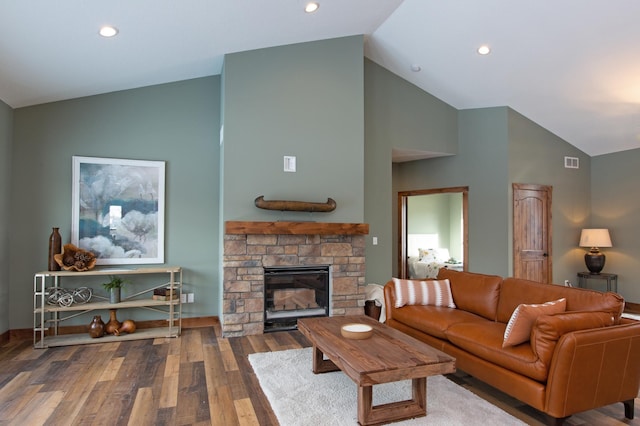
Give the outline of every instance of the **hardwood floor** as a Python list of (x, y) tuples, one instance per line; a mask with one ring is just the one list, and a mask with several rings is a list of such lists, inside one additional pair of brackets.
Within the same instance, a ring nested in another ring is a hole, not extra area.
[[(219, 327), (185, 328), (181, 338), (132, 341), (33, 350), (31, 340), (14, 339), (0, 346), (0, 425), (267, 425), (278, 425), (277, 421), (248, 362), (247, 355), (251, 353), (308, 347), (308, 342), (298, 331), (282, 332), (239, 338), (221, 339)], [(544, 417), (538, 412), (458, 371), (451, 379), (531, 425), (542, 425)], [(565, 424), (572, 425), (640, 425), (640, 402), (637, 398), (634, 420), (625, 419), (623, 405), (618, 404), (572, 416)]]

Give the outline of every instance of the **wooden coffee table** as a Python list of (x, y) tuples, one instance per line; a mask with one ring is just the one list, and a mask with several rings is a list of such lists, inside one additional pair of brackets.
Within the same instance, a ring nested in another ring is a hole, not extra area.
[[(358, 386), (358, 421), (362, 426), (426, 416), (426, 380), (428, 376), (452, 373), (456, 370), (454, 358), (399, 331), (378, 322), (367, 316), (336, 316), (332, 317), (306, 318), (298, 319), (298, 329), (313, 344), (313, 372), (317, 374), (332, 371), (340, 370), (354, 381)], [(404, 380), (412, 379), (412, 399), (408, 400), (373, 406), (373, 385)], [(370, 338), (362, 340), (354, 340), (341, 337), (341, 326), (351, 323), (359, 323), (371, 325), (374, 331)]]

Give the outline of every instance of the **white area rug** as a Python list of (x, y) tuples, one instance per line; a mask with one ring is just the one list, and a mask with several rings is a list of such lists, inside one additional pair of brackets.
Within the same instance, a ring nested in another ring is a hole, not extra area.
[[(357, 425), (357, 385), (340, 371), (315, 375), (312, 371), (312, 348), (306, 348), (274, 352), (249, 354), (249, 360), (281, 426), (324, 425)], [(488, 425), (492, 426), (505, 425), (526, 425), (509, 414), (442, 376), (434, 376), (427, 379), (427, 416), (396, 423), (393, 425), (447, 425)], [(411, 399), (411, 381), (404, 381), (373, 386), (374, 405), (389, 402)]]

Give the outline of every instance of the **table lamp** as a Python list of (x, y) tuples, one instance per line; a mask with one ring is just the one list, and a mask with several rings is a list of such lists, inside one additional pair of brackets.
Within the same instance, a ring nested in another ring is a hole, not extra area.
[(603, 268), (605, 263), (605, 256), (599, 249), (599, 247), (612, 247), (612, 245), (608, 229), (583, 229), (581, 233), (580, 244), (579, 242), (580, 247), (591, 247), (590, 251), (585, 254), (585, 263), (589, 271), (593, 274), (599, 274)]

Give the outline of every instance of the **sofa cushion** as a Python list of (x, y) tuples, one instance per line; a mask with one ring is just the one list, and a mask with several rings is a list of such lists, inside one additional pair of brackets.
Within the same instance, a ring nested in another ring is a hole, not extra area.
[(557, 300), (548, 302), (541, 304), (520, 304), (514, 311), (506, 327), (504, 335), (503, 347), (514, 346), (529, 341), (531, 333), (535, 320), (541, 315), (550, 315), (566, 311), (566, 299), (562, 298)]
[(408, 305), (421, 305), (442, 306), (452, 308), (456, 308), (452, 295), (449, 280), (408, 280), (393, 278), (395, 289), (395, 307), (398, 308)]
[(393, 315), (393, 319), (405, 325), (440, 339), (446, 339), (446, 330), (451, 326), (458, 323), (463, 323), (486, 322), (485, 318), (479, 316), (462, 310), (443, 307), (415, 305), (411, 306), (407, 305), (399, 309), (394, 309)]
[(464, 350), (480, 358), (540, 382), (546, 381), (549, 369), (532, 350), (530, 343), (504, 348), (502, 346), (506, 324), (484, 320), (483, 322), (469, 323), (459, 323), (451, 325), (445, 333), (449, 341)]
[(451, 270), (446, 268), (441, 268), (438, 274), (438, 279), (449, 279), (454, 302), (459, 309), (471, 312), (493, 321), (496, 319), (496, 315), (502, 278), (498, 276)]
[[(585, 289), (560, 286), (561, 285), (546, 284), (515, 278), (506, 278), (502, 284), (497, 311), (497, 321), (507, 323), (518, 305), (524, 303), (529, 304), (544, 303), (550, 300), (554, 300), (565, 297), (567, 301), (566, 311), (599, 311), (612, 313), (618, 322), (624, 308), (624, 299), (618, 294), (611, 292), (606, 293)], [(451, 281), (454, 299), (458, 304), (453, 281)]]

